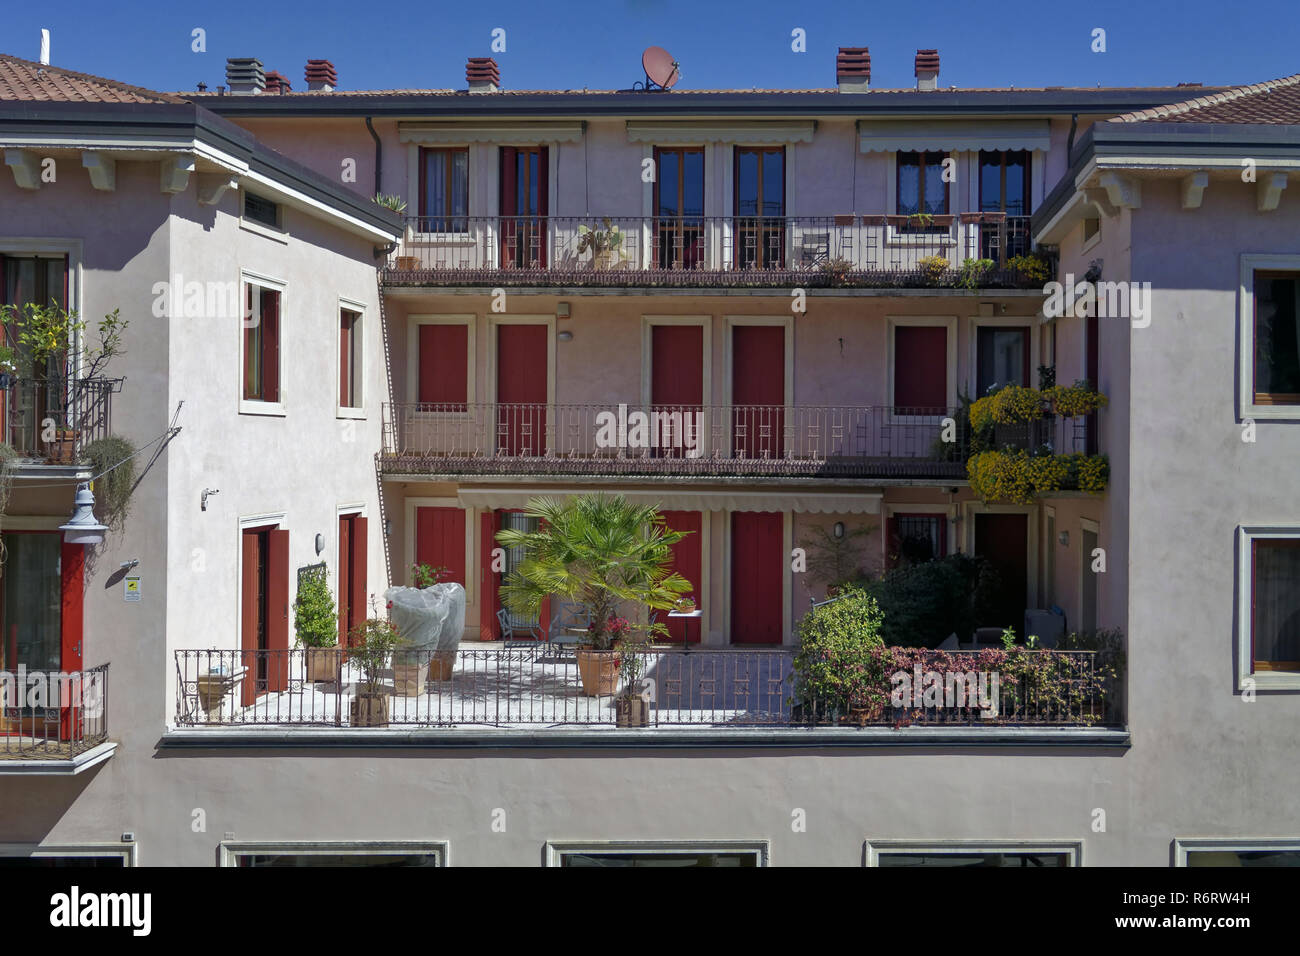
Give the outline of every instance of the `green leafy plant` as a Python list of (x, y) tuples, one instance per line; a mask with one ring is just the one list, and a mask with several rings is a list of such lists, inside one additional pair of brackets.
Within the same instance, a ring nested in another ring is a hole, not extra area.
[(841, 537), (836, 538), (832, 530), (820, 525), (814, 526), (799, 545), (806, 553), (808, 575), (826, 584), (829, 588), (836, 589), (855, 582), (860, 582), (868, 577), (863, 539), (876, 530), (876, 526), (867, 524), (851, 528), (845, 527)]
[(937, 282), (944, 278), (950, 267), (950, 263), (946, 257), (937, 255), (929, 255), (918, 260), (917, 266), (922, 276), (930, 282)]
[(357, 693), (365, 695), (380, 695), (383, 691), (383, 674), (395, 652), (403, 648), (407, 642), (399, 634), (395, 626), (385, 617), (379, 615), (375, 604), (372, 600), (371, 616), (353, 628), (349, 635), (348, 660), (357, 667), (361, 675)]
[(90, 442), (83, 450), (83, 456), (92, 466), (95, 473), (102, 476), (96, 480), (96, 501), (105, 524), (112, 529), (119, 529), (128, 517), (130, 500), (135, 487), (136, 479), (134, 456), (137, 450), (131, 441), (120, 436), (112, 435)]
[(428, 588), (449, 579), (452, 573), (450, 569), (444, 566), (437, 566), (424, 563), (417, 563), (412, 565), (410, 572), (410, 578), (413, 587), (420, 589)]
[(997, 571), (986, 558), (956, 553), (931, 560), (891, 569), (880, 578), (867, 584), (865, 590), (875, 598), (884, 616), (882, 634), (888, 645), (934, 647), (954, 633), (962, 640), (968, 640), (977, 625), (996, 608), (1000, 583)]
[(322, 567), (301, 576), (294, 605), (294, 622), (297, 645), (301, 647), (326, 648), (337, 644), (338, 616), (334, 600), (329, 588), (327, 570)]
[(81, 347), (80, 375), (84, 378), (96, 378), (112, 358), (125, 352), (122, 339), (130, 321), (121, 318), (119, 309), (107, 314), (96, 324), (94, 340), (84, 342), (87, 325), (75, 311), (66, 311), (52, 301), (48, 306), (30, 302), (19, 305), (0, 305), (0, 321), (5, 327), (9, 340), (9, 359), (15, 369), (40, 374), (46, 372), (51, 359), (56, 359), (65, 365), (59, 374), (71, 370), (74, 357), (72, 347), (80, 341)]
[(399, 214), (405, 211), (407, 205), (406, 201), (397, 195), (392, 195), (379, 193), (374, 196), (373, 200), (376, 204), (388, 209)]
[[(575, 496), (564, 501), (546, 497), (532, 498), (523, 513), (539, 520), (538, 530), (504, 529), (495, 538), (505, 548), (522, 548), (524, 557), (508, 575), (500, 591), (503, 602), (514, 613), (537, 616), (546, 597), (553, 595), (585, 607), (593, 619), (588, 632), (592, 645), (600, 651), (612, 645), (610, 625), (621, 602), (667, 611), (674, 608), (680, 595), (693, 591), (694, 585), (672, 569), (672, 545), (683, 539), (686, 533), (670, 530), (655, 506), (631, 504), (621, 496), (594, 494)], [(666, 635), (666, 625), (657, 623), (651, 633)]]
[(882, 708), (888, 699), (888, 676), (892, 669), (882, 636), (883, 614), (875, 599), (861, 589), (849, 586), (834, 600), (812, 609), (797, 624), (800, 643), (793, 662), (794, 698), (813, 712), (847, 714), (852, 712)]
[(995, 268), (996, 264), (992, 259), (977, 259), (966, 258), (960, 268), (957, 283), (960, 288), (975, 289), (982, 287), (988, 274)]
[(590, 251), (594, 257), (607, 253), (617, 253), (622, 247), (624, 240), (624, 234), (617, 225), (613, 224), (610, 218), (602, 218), (603, 229), (595, 229), (583, 224), (578, 227), (579, 237), (577, 251), (579, 255)]
[(1051, 273), (1051, 264), (1049, 260), (1036, 253), (1010, 257), (1007, 261), (1007, 268), (1017, 273), (1023, 278), (1031, 282), (1046, 282)]
[(828, 276), (832, 286), (843, 285), (848, 279), (849, 275), (854, 271), (854, 265), (850, 260), (840, 257), (826, 259), (818, 265), (819, 271)]

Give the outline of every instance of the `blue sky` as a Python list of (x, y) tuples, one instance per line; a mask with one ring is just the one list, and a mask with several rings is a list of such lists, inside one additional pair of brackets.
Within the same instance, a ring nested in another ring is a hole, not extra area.
[[(8, 0), (0, 51), (36, 59), (41, 26), (52, 32), (52, 64), (158, 89), (187, 91), (203, 80), (212, 88), (223, 82), (227, 56), (255, 56), (303, 89), (303, 65), (310, 56), (333, 60), (343, 88), (464, 87), (464, 61), (471, 55), (494, 55), (501, 67), (503, 85), (512, 88), (625, 88), (641, 78), (640, 53), (649, 44), (667, 47), (683, 66), (681, 88), (805, 88), (833, 86), (836, 47), (866, 45), (872, 50), (873, 86), (911, 86), (914, 50), (937, 46), (942, 57), (940, 86), (1159, 85), (1200, 81), (1207, 85), (1249, 83), (1300, 72), (1300, 4), (1295, 0), (1197, 0), (1013, 3), (972, 0), (878, 3), (867, 0), (600, 0), (584, 3), (486, 2), (436, 3), (418, 0), (366, 4), (351, 0), (319, 0), (313, 3), (231, 0), (210, 4), (66, 2), (22, 5)], [(206, 53), (191, 51), (191, 29), (206, 30)], [(506, 52), (491, 53), (492, 29), (506, 30)], [(807, 52), (791, 51), (791, 30), (806, 30)], [(1106, 30), (1106, 53), (1091, 51), (1093, 29)]]

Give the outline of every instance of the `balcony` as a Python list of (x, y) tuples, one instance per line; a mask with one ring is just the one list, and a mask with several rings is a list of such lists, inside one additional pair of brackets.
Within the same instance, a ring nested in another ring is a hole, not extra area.
[(408, 233), (382, 273), (385, 286), (536, 286), (694, 288), (832, 288), (1042, 289), (1043, 274), (1029, 275), (1011, 260), (1030, 252), (1029, 218), (996, 213), (968, 213), (942, 216), (848, 215), (824, 217), (486, 217), (408, 218)]
[[(944, 687), (937, 698), (890, 700), (870, 712), (801, 699), (794, 678), (794, 649), (653, 647), (617, 653), (643, 657), (634, 695), (613, 682), (599, 696), (586, 696), (574, 654), (541, 643), (523, 648), (491, 644), (462, 646), (441, 662), (428, 653), (413, 655), (384, 687), (387, 729), (445, 731), (444, 740), (474, 733), (560, 735), (566, 731), (631, 732), (653, 735), (653, 731), (714, 730), (743, 734), (762, 729), (807, 732), (805, 744), (846, 731), (955, 730), (958, 737), (1003, 734), (1012, 740), (1028, 731), (1111, 729), (1123, 726), (1118, 704), (1119, 675), (1098, 652), (1032, 650), (1004, 652), (900, 650), (910, 676), (913, 664), (940, 674), (984, 675), (989, 679), (965, 699)], [(351, 702), (359, 675), (346, 663), (337, 666), (330, 680), (309, 680), (304, 650), (268, 651), (176, 650), (177, 727), (208, 732), (242, 730), (265, 734), (274, 730), (353, 727)], [(618, 699), (630, 696), (643, 702), (634, 712), (619, 713)], [(350, 730), (354, 735), (383, 734), (374, 724)]]
[(656, 406), (643, 409), (636, 405), (471, 403), (467, 404), (394, 403), (384, 405), (382, 469), (387, 474), (489, 475), (544, 474), (635, 476), (875, 478), (965, 479), (966, 437), (963, 430), (952, 428), (952, 441), (944, 442), (944, 419), (960, 420), (961, 409), (878, 406)]
[(121, 390), (123, 379), (46, 377), (41, 379), (10, 379), (8, 386), (0, 390), (0, 439), (6, 442), (23, 458), (55, 465), (73, 465), (82, 461), (85, 447), (95, 440), (106, 437), (111, 433), (111, 395)]
[(108, 664), (86, 670), (70, 672), (29, 671), (22, 667), (0, 672), (0, 775), (23, 774), (61, 775), (78, 773), (110, 757), (116, 745), (108, 741)]

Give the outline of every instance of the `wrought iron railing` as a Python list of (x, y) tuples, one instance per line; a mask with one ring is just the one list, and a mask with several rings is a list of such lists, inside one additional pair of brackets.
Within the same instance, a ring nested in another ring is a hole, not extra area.
[(664, 285), (854, 287), (1025, 288), (1042, 286), (1043, 274), (1017, 267), (1016, 258), (1030, 252), (1029, 218), (988, 212), (942, 216), (848, 215), (817, 217), (507, 217), (408, 217), (408, 233), (387, 263), (386, 283), (493, 284)]
[(50, 463), (71, 464), (81, 460), (83, 449), (92, 442), (111, 433), (111, 395), (121, 390), (123, 379), (46, 377), (41, 379), (26, 378), (8, 379), (8, 386), (0, 389), (0, 425), (3, 429), (3, 437), (22, 457), (43, 459)]
[(382, 466), (390, 472), (438, 470), (443, 473), (491, 474), (543, 468), (558, 473), (839, 476), (963, 476), (967, 451), (965, 430), (955, 427), (961, 409), (887, 406), (640, 406), (634, 405), (471, 403), (385, 403)]
[[(653, 727), (774, 727), (942, 725), (947, 726), (1104, 726), (1118, 724), (1117, 683), (1095, 651), (1017, 651), (993, 660), (987, 651), (906, 651), (910, 679), (914, 661), (924, 675), (934, 669), (941, 689), (928, 699), (920, 687), (915, 697), (871, 707), (806, 699), (795, 679), (793, 649), (654, 648), (612, 653), (642, 658), (631, 689), (616, 676), (604, 684), (585, 683), (574, 651), (539, 643), (535, 647), (465, 646), (445, 654), (410, 652), (399, 667), (385, 672), (381, 687), (383, 723), (388, 726), (525, 728), (646, 726)], [(350, 726), (363, 724), (354, 708), (360, 674), (337, 655), (327, 673), (311, 676), (304, 648), (272, 651), (176, 650), (178, 726)], [(640, 699), (639, 713), (620, 721), (619, 698)], [(281, 676), (272, 686), (244, 687), (256, 672)], [(266, 658), (265, 666), (254, 667), (252, 657)]]
[(87, 670), (68, 672), (29, 671), (24, 668), (0, 670), (0, 700), (4, 703), (0, 715), (0, 759), (70, 759), (108, 740), (108, 663)]

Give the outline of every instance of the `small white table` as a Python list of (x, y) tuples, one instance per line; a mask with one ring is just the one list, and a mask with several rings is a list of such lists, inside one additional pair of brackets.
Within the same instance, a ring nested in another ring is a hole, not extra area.
[[(674, 610), (668, 613), (667, 617), (671, 619), (698, 620), (702, 617), (703, 612), (701, 608), (697, 608), (690, 612)], [(684, 624), (683, 637), (683, 650), (689, 650), (689, 624)], [(699, 625), (697, 625), (697, 636), (702, 636), (698, 632)]]

